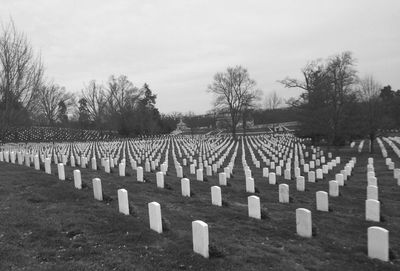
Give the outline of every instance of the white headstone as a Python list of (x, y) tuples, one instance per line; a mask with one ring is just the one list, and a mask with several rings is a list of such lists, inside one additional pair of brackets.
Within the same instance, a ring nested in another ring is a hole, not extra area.
[(254, 179), (250, 177), (247, 177), (246, 180), (246, 192), (251, 193), (255, 193), (255, 188)]
[(45, 158), (45, 173), (50, 174), (51, 174), (51, 158), (47, 158), (49, 157)]
[(333, 197), (338, 197), (339, 195), (339, 183), (337, 181), (331, 180), (333, 181), (329, 181), (329, 195)]
[(104, 165), (104, 169), (106, 173), (110, 173), (111, 172), (110, 169), (110, 160), (109, 159), (105, 159)]
[(277, 166), (275, 170), (276, 176), (281, 176), (282, 175), (282, 171), (281, 166)]
[(285, 180), (291, 180), (291, 173), (290, 169), (285, 169), (284, 172), (284, 176)]
[(296, 179), (296, 185), (297, 191), (305, 191), (305, 178), (302, 176), (298, 176)]
[(268, 177), (269, 173), (269, 169), (266, 167), (264, 167), (263, 170), (263, 177)]
[(276, 183), (276, 176), (274, 172), (270, 172), (269, 175), (268, 180), (269, 178), (269, 184), (271, 184), (275, 185)]
[(162, 188), (164, 188), (164, 176), (163, 172), (159, 171), (161, 172), (157, 172), (156, 175), (156, 177), (157, 187)]
[(209, 164), (206, 168), (206, 175), (208, 176), (212, 176), (212, 168)]
[(365, 201), (366, 205), (366, 220), (371, 221), (380, 222), (380, 202), (376, 200), (371, 199), (368, 199)]
[(299, 177), (301, 174), (300, 168), (299, 167), (295, 167), (295, 178)]
[(324, 191), (319, 191), (317, 192), (316, 193), (316, 207), (318, 211), (322, 211), (327, 212), (329, 211), (329, 204), (328, 197), (328, 193)]
[(375, 177), (368, 177), (368, 185), (377, 186), (378, 186), (377, 178)]
[(190, 174), (195, 174), (196, 172), (195, 166), (196, 165), (192, 164), (190, 166)]
[(317, 180), (322, 180), (323, 178), (323, 174), (322, 169), (317, 169), (316, 172), (316, 176)]
[(261, 219), (261, 212), (260, 201), (259, 197), (255, 196), (249, 196), (248, 199), (248, 209), (249, 217), (255, 218), (257, 219)]
[(297, 234), (302, 237), (312, 238), (312, 220), (311, 211), (308, 210), (304, 208), (300, 208), (296, 209), (296, 224)]
[(145, 162), (145, 172), (150, 172), (151, 170), (150, 163), (147, 159)]
[(98, 178), (94, 178), (92, 181), (94, 197), (97, 200), (101, 201), (103, 200), (102, 187), (101, 180)]
[(375, 259), (378, 259), (384, 261), (389, 261), (389, 231), (383, 228), (375, 226), (368, 228), (368, 257)]
[(75, 167), (76, 165), (75, 159), (74, 155), (71, 155), (70, 159), (70, 163), (71, 167)]
[(341, 186), (344, 186), (344, 178), (343, 174), (339, 173), (335, 175), (335, 179), (337, 183)]
[(36, 155), (34, 157), (34, 164), (35, 170), (40, 170), (40, 164), (39, 157), (40, 156)]
[(229, 179), (230, 177), (230, 170), (229, 166), (224, 168), (224, 173), (226, 174), (226, 178)]
[(209, 237), (208, 226), (205, 222), (198, 220), (192, 222), (192, 228), (193, 246), (193, 250), (194, 252), (199, 254), (206, 258), (209, 258)]
[(140, 165), (138, 168), (137, 166), (137, 181), (140, 182), (144, 182), (143, 173), (143, 169)]
[(80, 189), (82, 189), (82, 185), (81, 176), (80, 170), (77, 169), (73, 171), (74, 180), (74, 184), (75, 188)]
[(196, 177), (197, 181), (202, 181), (204, 180), (203, 175), (203, 169), (200, 169), (200, 168), (196, 170)]
[(308, 174), (308, 182), (316, 183), (315, 182), (315, 171), (309, 171)]
[(129, 208), (128, 193), (126, 189), (119, 189), (118, 192), (118, 198), (119, 212), (126, 215), (129, 215)]
[(189, 197), (190, 197), (190, 180), (186, 178), (182, 178), (184, 179), (181, 179), (181, 186), (182, 196)]
[(368, 185), (367, 188), (367, 199), (372, 199), (377, 201), (379, 200), (378, 197), (378, 187), (373, 185)]
[(63, 163), (59, 163), (57, 166), (58, 170), (58, 176), (59, 180), (65, 180), (65, 174), (64, 165)]
[(149, 218), (150, 228), (155, 231), (159, 233), (163, 233), (162, 222), (161, 207), (159, 203), (155, 202), (150, 202), (152, 203), (148, 203)]
[(221, 206), (222, 206), (222, 201), (221, 188), (217, 186), (212, 186), (211, 189), (211, 193), (212, 205)]
[(286, 184), (280, 184), (279, 187), (279, 202), (282, 203), (289, 203), (289, 186)]
[(179, 165), (176, 169), (177, 173), (177, 177), (179, 178), (183, 178), (183, 170), (182, 166)]
[(328, 165), (323, 165), (322, 168), (322, 173), (324, 174), (328, 174), (329, 172), (329, 170)]
[(227, 184), (227, 181), (225, 172), (221, 172), (220, 174), (219, 172), (219, 185), (224, 186), (228, 185)]
[(125, 168), (125, 163), (119, 163), (119, 176), (123, 177), (124, 175), (125, 177), (125, 170), (126, 166)]

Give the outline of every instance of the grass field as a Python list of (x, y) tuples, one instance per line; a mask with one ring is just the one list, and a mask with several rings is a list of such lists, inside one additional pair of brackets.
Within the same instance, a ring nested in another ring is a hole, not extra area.
[[(204, 182), (195, 181), (195, 176), (188, 174), (188, 168), (184, 167), (184, 172), (191, 180), (192, 198), (181, 197), (180, 181), (176, 176), (172, 164), (171, 171), (165, 178), (167, 189), (156, 188), (155, 173), (145, 173), (146, 183), (137, 183), (135, 172), (127, 168), (128, 177), (118, 177), (117, 168), (109, 175), (100, 170), (81, 169), (84, 189), (75, 190), (72, 179), (73, 168), (66, 166), (67, 181), (59, 181), (56, 175), (56, 165), (52, 169), (52, 175), (26, 167), (12, 164), (0, 163), (0, 270), (400, 270), (400, 189), (379, 152), (375, 155), (375, 169), (378, 180), (381, 205), (382, 222), (365, 222), (366, 177), (367, 153), (359, 154), (347, 148), (333, 154), (342, 156), (342, 163), (322, 181), (313, 184), (306, 182), (306, 192), (297, 192), (295, 181), (285, 181), (279, 176), (278, 183), (289, 183), (291, 202), (286, 204), (278, 203), (278, 185), (269, 185), (266, 178), (261, 177), (261, 169), (253, 170), (257, 190), (256, 195), (260, 197), (263, 211), (263, 220), (250, 219), (247, 214), (247, 198), (250, 194), (245, 192), (244, 174), (238, 159), (233, 179), (229, 180), (230, 186), (222, 187), (223, 207), (211, 206), (210, 186), (219, 185), (217, 176), (210, 177)], [(315, 211), (315, 191), (328, 191), (328, 183), (352, 156), (357, 156), (357, 164), (350, 179), (337, 198), (329, 198), (331, 211), (327, 213)], [(385, 228), (390, 232), (390, 249), (391, 261), (387, 263), (367, 258), (367, 227), (376, 225)], [(210, 246), (210, 260), (193, 253), (191, 225), (192, 220), (202, 220), (209, 224)], [(300, 207), (312, 210), (314, 234), (312, 239), (301, 238), (296, 233), (295, 210)], [(163, 217), (164, 233), (159, 234), (149, 229), (147, 204), (153, 201), (160, 203)], [(127, 216), (118, 213), (117, 188), (127, 188), (130, 203), (131, 215)], [(105, 201), (94, 201), (91, 182), (94, 177), (101, 177)], [(241, 157), (240, 147), (237, 157)]]

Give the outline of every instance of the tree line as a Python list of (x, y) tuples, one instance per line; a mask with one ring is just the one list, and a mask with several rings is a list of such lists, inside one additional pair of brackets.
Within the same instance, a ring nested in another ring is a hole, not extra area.
[(144, 84), (141, 88), (136, 87), (125, 75), (116, 76), (111, 75), (106, 84), (102, 85), (93, 80), (77, 94), (71, 92), (45, 77), (43, 64), (40, 55), (34, 53), (33, 49), (24, 33), (17, 31), (13, 21), (2, 26), (0, 37), (0, 128), (5, 129), (11, 127), (36, 125), (108, 130), (116, 130), (122, 135), (142, 135), (164, 133), (169, 133), (176, 127), (177, 119), (170, 115), (161, 115), (156, 106), (157, 95), (153, 93), (148, 84)]
[(389, 85), (384, 87), (371, 75), (359, 77), (356, 67), (356, 61), (351, 52), (344, 52), (325, 59), (320, 59), (310, 62), (301, 70), (303, 78), (297, 79), (288, 77), (280, 81), (286, 88), (299, 88), (303, 90), (299, 98), (290, 100), (291, 107), (297, 112), (301, 125), (298, 135), (311, 138), (315, 142), (323, 141), (331, 145), (342, 145), (351, 140), (368, 136), (371, 143), (371, 151), (375, 139), (384, 131), (400, 128), (400, 90), (394, 91)]

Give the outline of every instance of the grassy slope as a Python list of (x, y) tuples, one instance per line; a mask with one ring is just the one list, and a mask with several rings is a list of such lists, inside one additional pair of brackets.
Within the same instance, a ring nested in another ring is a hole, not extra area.
[[(22, 166), (0, 163), (0, 270), (12, 269), (43, 270), (167, 270), (175, 269), (190, 270), (331, 270), (339, 269), (356, 270), (400, 269), (400, 187), (396, 185), (382, 158), (376, 158), (375, 167), (379, 181), (380, 197), (384, 221), (380, 223), (366, 222), (364, 218), (364, 202), (366, 195), (366, 154), (359, 157), (353, 176), (341, 193), (340, 198), (330, 198), (331, 213), (315, 212), (315, 191), (328, 190), (327, 182), (354, 153), (344, 153), (340, 167), (323, 181), (315, 184), (306, 183), (307, 192), (296, 192), (294, 181), (289, 181), (292, 203), (281, 205), (278, 201), (278, 187), (269, 185), (261, 177), (261, 170), (253, 173), (266, 217), (261, 222), (247, 217), (247, 195), (242, 172), (236, 172), (230, 187), (222, 187), (223, 198), (226, 204), (222, 207), (211, 206), (210, 186), (217, 184), (217, 177), (212, 177), (206, 182), (191, 181), (191, 187), (194, 194), (191, 199), (180, 196), (180, 183), (177, 177), (167, 176), (166, 181), (170, 189), (156, 189), (155, 173), (145, 174), (151, 183), (138, 183), (133, 176), (118, 177), (116, 173), (106, 174), (100, 171), (82, 170), (82, 178), (87, 187), (80, 191), (73, 188), (72, 168), (66, 167), (67, 181), (59, 181), (56, 176)], [(367, 228), (373, 225), (379, 225), (389, 230), (392, 260), (389, 264), (367, 258)], [(209, 224), (212, 259), (205, 259), (192, 253), (191, 221), (199, 219)], [(300, 238), (295, 233), (295, 209), (301, 207), (311, 209), (316, 236), (311, 239)], [(160, 235), (150, 230), (148, 224), (147, 203), (153, 201), (160, 202), (166, 231)], [(118, 213), (117, 191), (120, 187), (128, 190), (132, 214), (127, 216)], [(98, 202), (93, 199), (91, 181), (95, 177), (101, 177), (106, 201)], [(278, 179), (278, 183), (284, 183), (284, 179)], [(134, 171), (126, 170), (132, 175)]]

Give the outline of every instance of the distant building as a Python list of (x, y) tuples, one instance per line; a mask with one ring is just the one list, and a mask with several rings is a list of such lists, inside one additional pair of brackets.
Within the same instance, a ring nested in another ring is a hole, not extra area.
[(175, 135), (189, 132), (192, 130), (186, 125), (186, 122), (185, 124), (181, 118), (180, 121), (177, 125), (177, 128), (172, 132), (170, 133)]
[(177, 129), (183, 131), (185, 131), (190, 130), (189, 126), (188, 128), (186, 124), (187, 123), (184, 123), (181, 117), (179, 124), (178, 122), (176, 130)]
[[(219, 129), (226, 129), (232, 127), (232, 119), (230, 113), (224, 112), (226, 113), (218, 113), (218, 115), (216, 117), (216, 127)], [(251, 128), (254, 127), (254, 121), (250, 116), (249, 118), (246, 122), (246, 126), (247, 128)], [(242, 128), (243, 126), (243, 122), (241, 116), (236, 126), (239, 128)]]

